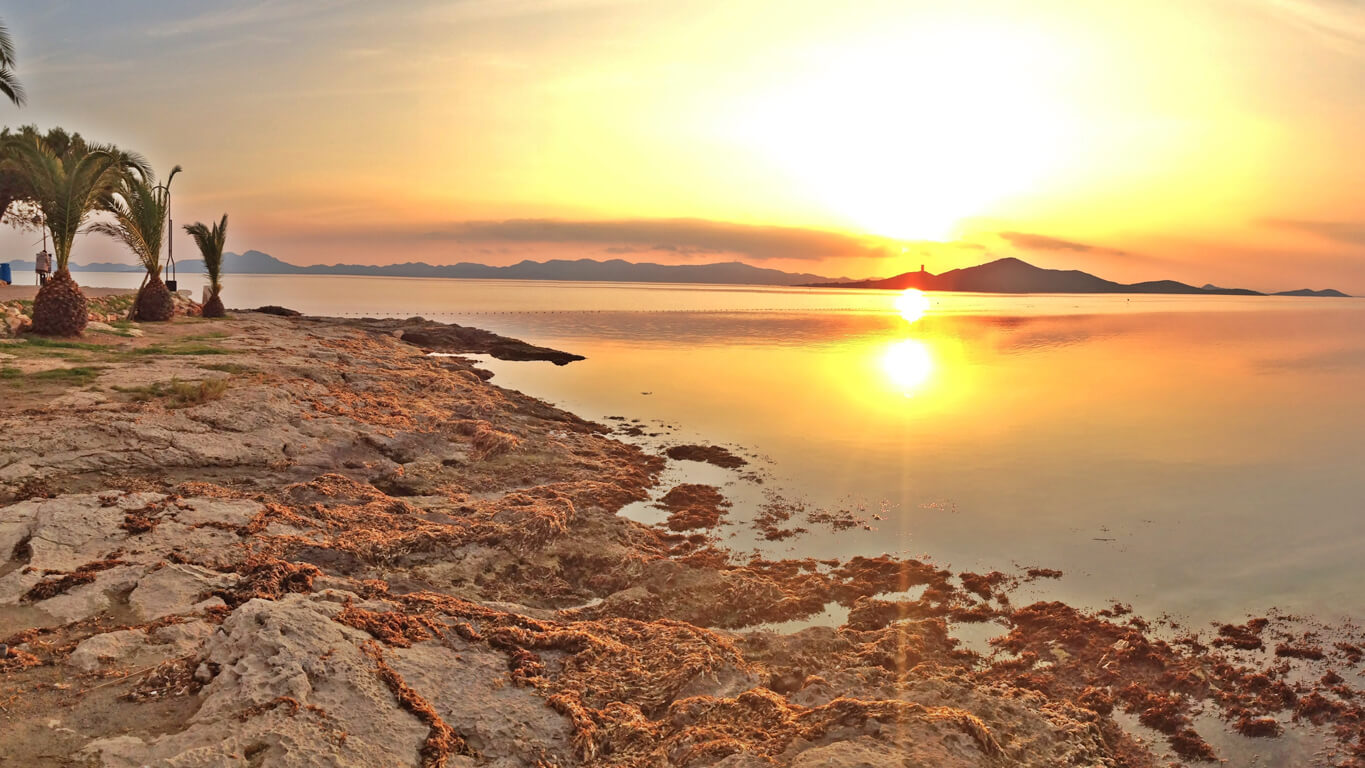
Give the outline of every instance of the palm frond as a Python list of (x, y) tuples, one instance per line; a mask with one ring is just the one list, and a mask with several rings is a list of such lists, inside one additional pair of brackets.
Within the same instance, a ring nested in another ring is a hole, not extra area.
[(13, 71), (8, 66), (0, 65), (0, 93), (9, 98), (11, 102), (17, 106), (24, 106), (26, 102), (26, 93), (24, 88)]
[(108, 235), (122, 242), (131, 250), (151, 276), (159, 276), (161, 269), (161, 252), (164, 240), (168, 201), (163, 189), (154, 184), (155, 177), (130, 171), (120, 174), (113, 189), (100, 195), (97, 201), (98, 207), (112, 216), (113, 222), (102, 222), (91, 225), (86, 230)]
[(14, 66), (16, 57), (15, 48), (12, 37), (9, 32), (7, 26), (0, 22), (0, 66), (7, 67)]
[(0, 92), (9, 99), (17, 106), (23, 106), (26, 101), (26, 94), (22, 85), (13, 70), (16, 62), (16, 55), (13, 40), (6, 26), (0, 21)]

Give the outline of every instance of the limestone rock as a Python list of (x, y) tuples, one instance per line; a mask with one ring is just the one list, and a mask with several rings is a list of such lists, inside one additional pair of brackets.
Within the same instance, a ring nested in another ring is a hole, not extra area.
[(262, 509), (262, 505), (254, 501), (242, 500), (197, 498), (191, 498), (180, 501), (175, 516), (179, 522), (192, 526), (210, 524), (234, 526), (244, 526)]
[[(395, 766), (416, 766), (428, 728), (400, 706), (386, 685), (376, 676), (373, 662), (359, 650), (369, 635), (331, 620), (338, 604), (295, 593), (275, 602), (253, 600), (237, 608), (205, 646), (207, 660), (220, 665), (220, 673), (204, 688), (202, 705), (179, 732), (153, 737), (118, 736), (93, 741), (83, 751), (104, 768), (169, 768), (173, 766), (248, 765), (242, 756), (249, 753), (260, 768)], [(297, 711), (277, 697), (288, 697), (300, 705)]]
[(172, 645), (159, 645), (149, 644), (149, 638), (145, 630), (131, 629), (95, 635), (81, 642), (71, 654), (69, 663), (82, 671), (92, 672), (107, 664), (139, 667), (159, 663), (175, 656), (179, 647)]
[(573, 764), (572, 728), (569, 720), (548, 706), (544, 699), (529, 689), (513, 685), (508, 674), (506, 655), (456, 641), (451, 648), (428, 644), (394, 650), (390, 665), (401, 674), (407, 683), (426, 697), (450, 726), (458, 733), (484, 758), (494, 763), (505, 759), (508, 765)]
[[(118, 530), (127, 511), (123, 506), (105, 506), (100, 497), (94, 493), (23, 502), (4, 509), (4, 518), (10, 520), (29, 520), (23, 534), (28, 536), (31, 555), (29, 565), (35, 569), (63, 572), (73, 571), (91, 562), (103, 559), (117, 546), (114, 542), (122, 537), (110, 533)], [(131, 494), (133, 507), (143, 506), (158, 497), (153, 494)], [(0, 552), (4, 552), (4, 541), (0, 539)]]
[(200, 607), (195, 605), (209, 598), (208, 592), (233, 585), (237, 580), (236, 574), (220, 574), (199, 566), (184, 564), (172, 564), (152, 571), (140, 579), (128, 598), (130, 606), (142, 621), (151, 621), (170, 615), (185, 613)]
[(116, 595), (125, 594), (137, 583), (141, 569), (134, 567), (118, 567), (96, 573), (94, 582), (76, 587), (66, 592), (33, 604), (60, 624), (94, 617), (108, 610), (113, 606)]
[(170, 624), (156, 628), (150, 632), (151, 643), (171, 646), (174, 652), (171, 656), (182, 656), (198, 650), (207, 639), (217, 630), (217, 626), (203, 619), (181, 623)]

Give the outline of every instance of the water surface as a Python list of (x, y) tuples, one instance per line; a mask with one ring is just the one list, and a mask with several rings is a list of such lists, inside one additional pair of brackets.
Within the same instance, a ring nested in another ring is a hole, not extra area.
[[(1150, 614), (1168, 612), (1200, 622), (1278, 608), (1294, 612), (1365, 618), (1361, 553), (1365, 538), (1365, 300), (1262, 297), (933, 295), (928, 315), (906, 320), (889, 292), (387, 278), (229, 276), (227, 305), (281, 304), (314, 314), (426, 317), (475, 325), (588, 356), (569, 366), (489, 361), (496, 383), (547, 399), (591, 419), (625, 416), (659, 435), (628, 438), (652, 447), (695, 440), (733, 445), (759, 458), (762, 485), (713, 468), (681, 467), (667, 479), (717, 482), (734, 502), (731, 545), (791, 555), (922, 554), (960, 570), (1039, 565), (1066, 571), (1066, 579), (1046, 586), (1047, 595), (1096, 607), (1116, 598)], [(773, 493), (813, 508), (850, 509), (877, 528), (831, 533), (825, 527), (776, 545), (758, 541), (744, 521)], [(136, 284), (136, 276), (76, 276), (88, 285)]]

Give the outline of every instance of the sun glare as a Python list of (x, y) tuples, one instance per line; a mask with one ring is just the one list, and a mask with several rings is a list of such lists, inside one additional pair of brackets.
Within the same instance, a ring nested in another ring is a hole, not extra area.
[(891, 383), (907, 397), (912, 395), (930, 380), (935, 368), (933, 357), (925, 343), (916, 339), (904, 339), (890, 345), (884, 352), (881, 360), (883, 369)]
[(868, 233), (903, 239), (944, 240), (954, 237), (963, 219), (983, 215), (994, 204), (1038, 185), (1061, 158), (1063, 109), (1049, 87), (1058, 67), (1055, 43), (1033, 32), (977, 19), (920, 26), (878, 43), (862, 40), (822, 58), (820, 67), (753, 99), (739, 129), (747, 143), (765, 153), (774, 164), (835, 215)]
[(911, 288), (906, 290), (896, 297), (894, 304), (897, 310), (908, 323), (915, 323), (930, 311), (931, 303), (927, 295), (917, 289)]

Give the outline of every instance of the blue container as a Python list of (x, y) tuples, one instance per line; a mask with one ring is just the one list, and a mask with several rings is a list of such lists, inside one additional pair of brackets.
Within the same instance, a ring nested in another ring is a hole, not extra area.
[(9, 284), (13, 284), (10, 265), (7, 263), (0, 263), (0, 281)]

